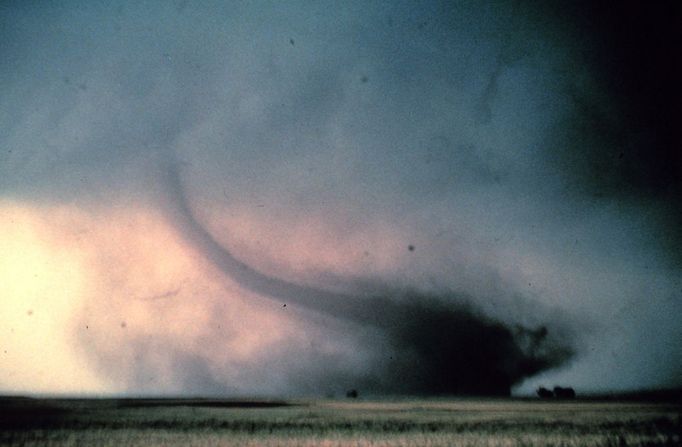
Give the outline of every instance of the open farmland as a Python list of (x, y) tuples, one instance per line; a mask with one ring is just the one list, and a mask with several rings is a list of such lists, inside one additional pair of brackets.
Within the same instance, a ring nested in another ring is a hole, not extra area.
[(682, 440), (682, 406), (672, 403), (593, 401), (550, 402), (534, 400), (486, 400), (482, 399), (349, 401), (315, 400), (278, 401), (182, 399), (49, 399), (2, 398), (0, 414), (0, 444), (36, 446), (114, 445), (276, 446), (320, 445), (329, 446), (386, 446), (390, 445), (469, 446), (648, 446), (679, 445)]

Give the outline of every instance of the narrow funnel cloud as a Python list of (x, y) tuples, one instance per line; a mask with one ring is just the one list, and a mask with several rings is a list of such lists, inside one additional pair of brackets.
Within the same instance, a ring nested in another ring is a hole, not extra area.
[(163, 191), (169, 195), (167, 210), (172, 221), (180, 230), (182, 235), (210, 261), (240, 286), (254, 293), (285, 302), (293, 303), (338, 317), (355, 320), (362, 318), (362, 306), (361, 299), (350, 295), (339, 294), (289, 282), (282, 279), (266, 275), (237, 259), (210, 234), (194, 216), (184, 190), (178, 163), (166, 163), (167, 168), (162, 175)]

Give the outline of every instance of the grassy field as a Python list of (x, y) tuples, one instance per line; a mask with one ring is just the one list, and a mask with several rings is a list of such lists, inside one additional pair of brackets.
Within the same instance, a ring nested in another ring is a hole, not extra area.
[(672, 403), (593, 401), (487, 400), (482, 399), (349, 401), (321, 400), (299, 401), (249, 401), (186, 399), (105, 399), (99, 400), (0, 398), (0, 445), (47, 446), (118, 446), (122, 445), (167, 446), (467, 446), (673, 446), (682, 444), (682, 406)]

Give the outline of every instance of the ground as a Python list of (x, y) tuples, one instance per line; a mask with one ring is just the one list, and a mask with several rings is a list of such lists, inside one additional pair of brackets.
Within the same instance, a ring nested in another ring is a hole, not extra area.
[(432, 446), (672, 446), (682, 444), (682, 407), (679, 403), (587, 400), (547, 401), (532, 399), (456, 399), (304, 400), (279, 401), (265, 400), (168, 399), (51, 399), (0, 398), (0, 445), (53, 446), (95, 445), (184, 446), (407, 446), (415, 445)]

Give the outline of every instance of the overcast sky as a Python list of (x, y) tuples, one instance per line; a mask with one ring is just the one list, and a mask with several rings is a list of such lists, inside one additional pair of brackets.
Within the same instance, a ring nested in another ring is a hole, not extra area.
[(538, 386), (570, 385), (582, 392), (682, 386), (682, 168), (679, 103), (680, 7), (672, 2), (601, 7), (588, 2), (366, 2), (7, 2), (0, 6), (0, 391), (30, 393), (287, 395), (344, 393), (350, 387), (380, 394), (530, 393)]

